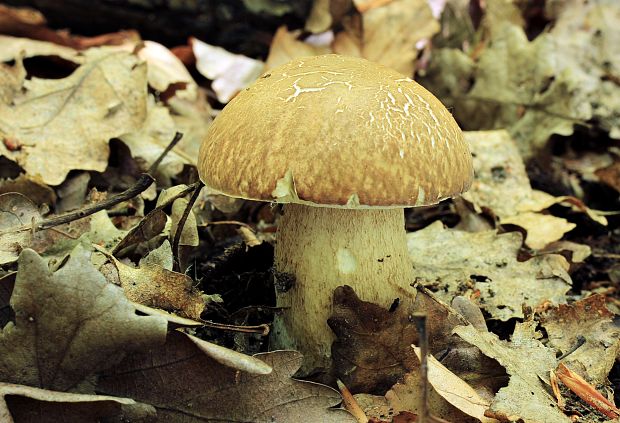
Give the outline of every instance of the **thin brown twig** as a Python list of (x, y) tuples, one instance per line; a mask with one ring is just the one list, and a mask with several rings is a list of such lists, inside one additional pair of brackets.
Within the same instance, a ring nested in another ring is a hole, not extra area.
[(419, 338), (418, 342), (420, 347), (420, 361), (421, 395), (420, 401), (421, 405), (419, 412), (419, 423), (427, 423), (429, 418), (428, 407), (428, 337), (426, 325), (426, 315), (421, 313), (417, 313), (413, 315), (417, 329)]
[(142, 173), (134, 185), (122, 192), (97, 203), (89, 205), (75, 211), (56, 216), (26, 225), (16, 229), (0, 232), (0, 235), (11, 232), (32, 231), (40, 231), (45, 230), (86, 217), (102, 210), (108, 209), (122, 202), (135, 197), (147, 189), (155, 180), (150, 174), (155, 171), (163, 159), (175, 145), (179, 142), (183, 135), (177, 132), (170, 143), (150, 167), (147, 173)]
[(179, 221), (174, 235), (172, 247), (174, 263), (174, 267), (176, 271), (180, 271), (180, 257), (179, 246), (182, 233), (184, 226), (189, 215), (195, 202), (196, 201), (201, 190), (204, 185), (201, 181), (197, 181), (195, 189)]
[(259, 334), (263, 336), (267, 336), (270, 331), (269, 325), (265, 324), (258, 325), (254, 326), (247, 326), (231, 325), (206, 321), (202, 321), (203, 325), (216, 329), (232, 331), (236, 332), (249, 333), (254, 333)]
[(157, 169), (166, 155), (171, 151), (182, 138), (183, 134), (179, 132), (176, 132), (172, 140), (155, 161), (151, 165), (148, 170), (147, 173), (152, 175)]

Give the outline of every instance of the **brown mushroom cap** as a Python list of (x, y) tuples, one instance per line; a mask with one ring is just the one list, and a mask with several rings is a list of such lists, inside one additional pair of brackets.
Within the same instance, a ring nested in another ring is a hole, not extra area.
[(407, 207), (431, 204), (468, 190), (473, 177), (472, 159), (459, 127), (447, 109), (428, 91), (412, 80), (384, 66), (359, 58), (335, 55), (325, 55), (299, 59), (273, 69), (235, 97), (213, 122), (201, 147), (198, 162), (200, 176), (207, 186), (229, 196), (256, 200), (354, 208), (377, 207)]

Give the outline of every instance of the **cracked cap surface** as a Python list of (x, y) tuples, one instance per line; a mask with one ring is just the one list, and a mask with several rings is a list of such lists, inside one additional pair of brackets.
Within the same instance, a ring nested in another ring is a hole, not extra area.
[(212, 124), (201, 146), (198, 161), (199, 176), (207, 186), (229, 196), (255, 200), (354, 208), (375, 207), (408, 207), (433, 204), (467, 190), (473, 178), (472, 158), (460, 129), (448, 110), (428, 91), (412, 80), (391, 69), (364, 59), (335, 55), (325, 55), (298, 59), (268, 71), (251, 86), (238, 94), (222, 111)]

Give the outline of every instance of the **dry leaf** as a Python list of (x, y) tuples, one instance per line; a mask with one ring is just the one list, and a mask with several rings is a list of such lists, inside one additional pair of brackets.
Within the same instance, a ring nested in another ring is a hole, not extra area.
[[(428, 357), (428, 381), (436, 392), (454, 406), (464, 413), (477, 419), (481, 422), (486, 423), (496, 422), (497, 420), (485, 417), (484, 413), (491, 402), (482, 397), (470, 386), (464, 381), (444, 366), (430, 354)], [(420, 348), (414, 346), (414, 350), (418, 359), (421, 359)]]
[(343, 286), (336, 289), (333, 295), (333, 312), (327, 323), (336, 335), (332, 348), (333, 365), (331, 371), (334, 377), (341, 379), (352, 392), (384, 393), (402, 376), (418, 365), (410, 345), (417, 342), (417, 332), (414, 322), (409, 318), (413, 312), (424, 312), (428, 315), (430, 343), (432, 351), (439, 351), (455, 347), (454, 340), (450, 335), (453, 328), (464, 323), (464, 319), (423, 291), (418, 294), (400, 298), (394, 311), (390, 311), (378, 305), (360, 300), (351, 287)]
[(17, 178), (0, 181), (0, 194), (4, 194), (10, 192), (17, 192), (27, 197), (38, 206), (44, 205), (45, 204), (51, 206), (55, 204), (57, 197), (55, 192), (38, 178), (29, 176), (21, 173)]
[(541, 212), (553, 205), (567, 202), (579, 211), (587, 213), (594, 221), (606, 225), (606, 218), (597, 215), (576, 199), (571, 197), (556, 197), (531, 188), (524, 164), (516, 145), (507, 131), (502, 130), (490, 131), (465, 132), (465, 138), (468, 142), (473, 155), (475, 179), (470, 190), (463, 194), (463, 198), (472, 203), (477, 212), (488, 210), (498, 217), (501, 224), (512, 224), (522, 227), (527, 231), (526, 244), (532, 248), (539, 249), (562, 238), (565, 233), (575, 228), (575, 224), (569, 222), (565, 219)]
[(245, 56), (231, 53), (220, 47), (213, 46), (203, 42), (195, 38), (191, 38), (190, 40), (196, 61), (196, 67), (201, 74), (213, 81), (212, 88), (221, 103), (227, 103), (240, 91), (252, 83), (263, 73), (264, 63), (254, 59), (249, 58)]
[(148, 40), (143, 42), (142, 48), (137, 53), (139, 57), (147, 62), (148, 66), (147, 74), (149, 85), (161, 93), (165, 92), (172, 84), (182, 84), (182, 88), (175, 91), (175, 95), (185, 99), (194, 100), (197, 96), (198, 86), (185, 66), (171, 51), (161, 44)]
[(40, 175), (43, 182), (52, 185), (59, 185), (70, 171), (75, 169), (105, 171), (109, 152), (108, 139), (138, 130), (143, 123), (146, 113), (146, 65), (131, 54), (100, 48), (84, 51), (85, 62), (69, 76), (61, 79), (45, 79), (33, 78), (22, 81), (22, 90), (9, 101), (0, 103), (0, 137), (11, 137), (22, 147), (11, 152), (0, 142), (0, 154), (18, 163), (30, 175)]
[(439, 31), (439, 24), (433, 16), (428, 3), (424, 0), (394, 0), (382, 6), (369, 9), (362, 14), (363, 30), (361, 49), (362, 57), (392, 68), (407, 76), (413, 77), (415, 66), (415, 61), (418, 51), (419, 42), (428, 39)]
[(205, 305), (201, 292), (195, 289), (193, 280), (187, 275), (168, 270), (158, 264), (152, 264), (148, 263), (143, 266), (136, 268), (119, 261), (113, 256), (100, 249), (99, 251), (106, 255), (118, 272), (118, 279), (128, 299), (147, 306), (177, 312), (191, 319), (199, 319)]
[(104, 278), (90, 263), (90, 253), (78, 246), (72, 253), (66, 264), (59, 270), (53, 273), (48, 269), (47, 263), (32, 250), (23, 250), (18, 261), (18, 271), (11, 299), (11, 305), (15, 313), (15, 322), (5, 326), (0, 337), (0, 378), (4, 381), (57, 390), (77, 389), (87, 377), (120, 361), (127, 352), (164, 343), (167, 324), (165, 319), (154, 317), (139, 317), (135, 315), (135, 310), (118, 287), (107, 283)]
[(474, 233), (445, 229), (440, 220), (421, 230), (407, 234), (409, 251), (414, 264), (414, 275), (419, 283), (432, 289), (439, 298), (448, 303), (457, 295), (471, 296), (480, 308), (490, 313), (493, 318), (504, 320), (516, 317), (523, 317), (522, 306), (526, 305), (534, 308), (546, 302), (554, 304), (564, 303), (566, 299), (565, 295), (571, 286), (571, 280), (567, 272), (568, 264), (562, 256), (553, 254), (541, 255), (524, 262), (518, 261), (518, 253), (521, 246), (521, 235), (515, 231), (498, 235), (494, 230)]
[(30, 230), (23, 230), (23, 226), (32, 224), (33, 218), (36, 222), (41, 218), (39, 212), (35, 204), (24, 195), (16, 193), (8, 193), (4, 194), (0, 194), (0, 265), (13, 262), (17, 259), (23, 248), (29, 247), (32, 241), (32, 234)]
[(298, 58), (330, 53), (331, 49), (324, 47), (320, 47), (314, 46), (299, 40), (300, 30), (288, 31), (287, 26), (280, 26), (276, 32), (272, 40), (267, 61), (266, 59), (265, 69), (268, 70)]
[(536, 322), (527, 321), (523, 323), (518, 323), (512, 336), (510, 342), (501, 340), (493, 333), (477, 331), (473, 326), (462, 326), (455, 329), (455, 333), (468, 342), (478, 347), (486, 355), (498, 361), (506, 370), (510, 376), (509, 385), (499, 390), (491, 404), (490, 409), (497, 419), (515, 421), (520, 418), (527, 423), (541, 422), (550, 423), (570, 423), (570, 419), (564, 415), (555, 402), (554, 398), (549, 394), (542, 380), (548, 380), (549, 371), (556, 368), (555, 351), (543, 345), (538, 339), (540, 335), (535, 332)]
[(605, 297), (601, 295), (595, 295), (568, 305), (564, 304), (546, 311), (541, 318), (541, 324), (547, 332), (550, 346), (563, 353), (570, 352), (578, 342), (578, 336), (585, 337), (586, 342), (565, 358), (563, 362), (573, 368), (578, 369), (593, 382), (601, 385), (606, 384), (608, 375), (620, 351), (620, 329), (614, 321), (615, 315), (607, 309)]
[(310, 422), (355, 422), (351, 415), (342, 410), (329, 410), (341, 401), (337, 391), (319, 384), (294, 380), (290, 376), (295, 373), (301, 364), (302, 357), (299, 353), (291, 351), (278, 351), (254, 356), (273, 368), (273, 372), (267, 375), (252, 375), (223, 366), (200, 350), (195, 344), (182, 334), (173, 332), (169, 334), (165, 347), (132, 355), (117, 367), (100, 378), (96, 391), (116, 395), (123, 395), (154, 406), (158, 412), (158, 419), (172, 423), (181, 422), (220, 422), (224, 421), (279, 422), (305, 421)]
[[(0, 382), (0, 420), (4, 423), (55, 423), (61, 421), (65, 422), (98, 423), (103, 419), (127, 417), (128, 408), (138, 408), (136, 403), (133, 399), (98, 395), (91, 395), (51, 391), (33, 387)], [(142, 416), (134, 414), (131, 421), (138, 421), (139, 416), (143, 418), (154, 414), (146, 407), (140, 407)]]

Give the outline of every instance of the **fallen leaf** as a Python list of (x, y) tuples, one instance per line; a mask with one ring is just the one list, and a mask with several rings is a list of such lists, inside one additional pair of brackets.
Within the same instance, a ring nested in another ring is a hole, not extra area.
[(415, 61), (419, 47), (422, 47), (418, 43), (428, 39), (440, 30), (439, 24), (433, 16), (430, 8), (426, 0), (393, 0), (383, 6), (369, 9), (362, 14), (363, 30), (361, 49), (362, 57), (395, 69), (404, 75), (412, 77), (415, 69)]
[(4, 327), (8, 322), (13, 321), (15, 317), (13, 311), (10, 306), (10, 298), (12, 294), (15, 282), (16, 272), (12, 272), (0, 277), (0, 327)]
[[(133, 399), (98, 395), (90, 395), (52, 391), (28, 386), (0, 382), (0, 421), (7, 423), (17, 422), (22, 423), (53, 423), (61, 421), (66, 422), (97, 423), (103, 419), (127, 417), (128, 409), (138, 405)], [(154, 413), (149, 413), (148, 407), (141, 407), (141, 416), (134, 414), (131, 421), (137, 421), (139, 417), (145, 418), (150, 414), (152, 418)]]
[(327, 323), (337, 337), (332, 346), (332, 373), (334, 378), (340, 379), (353, 392), (384, 393), (402, 376), (418, 365), (410, 345), (419, 341), (415, 323), (410, 319), (413, 312), (423, 312), (428, 315), (430, 344), (432, 350), (437, 352), (455, 346), (450, 334), (454, 327), (466, 321), (448, 307), (440, 303), (423, 290), (415, 295), (400, 298), (394, 312), (372, 303), (360, 300), (350, 286), (343, 286), (335, 289), (333, 296), (333, 312)]
[(147, 75), (149, 85), (161, 93), (165, 92), (171, 85), (181, 83), (183, 88), (175, 91), (176, 96), (193, 100), (197, 97), (198, 86), (185, 66), (171, 51), (161, 44), (153, 41), (146, 40), (137, 53), (140, 58), (146, 61), (148, 66)]
[(22, 227), (26, 225), (30, 225), (34, 219), (36, 221), (40, 220), (40, 214), (35, 204), (24, 195), (16, 193), (7, 193), (5, 194), (0, 194), (0, 264), (11, 263), (17, 259), (22, 249), (29, 247), (32, 241), (32, 234), (30, 230), (24, 230)]
[(614, 321), (615, 314), (608, 310), (605, 304), (605, 297), (601, 295), (594, 295), (585, 299), (569, 304), (560, 305), (547, 310), (541, 317), (541, 324), (546, 330), (549, 340), (549, 346), (563, 353), (569, 352), (577, 345), (579, 336), (585, 337), (585, 343), (562, 360), (565, 364), (587, 376), (590, 382), (602, 385), (606, 384), (608, 375), (620, 351), (620, 329)]
[(75, 63), (81, 63), (82, 59), (79, 57), (79, 53), (75, 49), (46, 41), (40, 41), (27, 38), (21, 38), (4, 35), (0, 35), (0, 62), (7, 62), (18, 59), (22, 57), (51, 56), (56, 56)]
[[(428, 380), (435, 391), (447, 401), (461, 411), (468, 415), (477, 419), (481, 422), (486, 423), (496, 422), (497, 420), (485, 417), (484, 413), (491, 402), (482, 397), (470, 386), (464, 381), (444, 366), (430, 354), (428, 357)], [(420, 347), (413, 347), (418, 359), (421, 359)]]
[(32, 78), (23, 81), (22, 91), (8, 102), (0, 103), (0, 136), (14, 138), (23, 146), (20, 150), (10, 151), (0, 142), (0, 154), (19, 164), (30, 175), (39, 175), (45, 184), (57, 185), (63, 182), (69, 171), (77, 169), (86, 170), (104, 171), (108, 164), (109, 147), (108, 143), (110, 139), (139, 129), (146, 115), (146, 65), (130, 54), (101, 48), (84, 51), (85, 62), (68, 77), (59, 79), (48, 79)]
[(524, 422), (567, 423), (571, 421), (568, 417), (564, 415), (542, 381), (548, 380), (550, 370), (554, 370), (557, 364), (554, 350), (545, 346), (539, 339), (540, 335), (535, 332), (536, 322), (527, 321), (523, 323), (517, 323), (510, 341), (500, 340), (495, 334), (478, 331), (472, 326), (461, 326), (456, 328), (454, 332), (466, 341), (478, 347), (486, 355), (498, 361), (506, 370), (510, 376), (509, 385), (498, 390), (489, 408), (495, 418), (502, 420), (515, 421), (522, 418)]
[(265, 65), (265, 69), (268, 70), (298, 58), (330, 53), (332, 49), (325, 47), (317, 47), (304, 42), (298, 39), (301, 34), (301, 30), (288, 31), (287, 26), (281, 26), (275, 33), (271, 43), (269, 53)]
[(513, 224), (521, 227), (527, 230), (526, 243), (530, 248), (541, 249), (548, 244), (560, 240), (564, 234), (575, 228), (576, 225), (562, 218), (543, 213), (543, 211), (555, 204), (567, 203), (579, 211), (586, 213), (593, 220), (606, 226), (606, 219), (596, 214), (575, 198), (565, 196), (557, 197), (532, 189), (520, 154), (517, 147), (508, 132), (503, 130), (489, 131), (465, 132), (465, 138), (468, 142), (473, 155), (475, 179), (470, 190), (463, 194), (463, 198), (473, 204), (477, 212), (488, 211), (498, 217), (500, 224)]
[(196, 67), (201, 74), (213, 81), (212, 88), (215, 92), (219, 101), (224, 104), (229, 102), (237, 93), (252, 83), (263, 73), (264, 63), (254, 59), (249, 58), (245, 56), (231, 53), (220, 47), (213, 46), (203, 42), (195, 38), (191, 38), (190, 40), (196, 61)]
[(301, 365), (302, 355), (293, 351), (277, 351), (253, 356), (274, 369), (272, 373), (265, 375), (248, 374), (222, 365), (202, 352), (190, 339), (179, 333), (171, 332), (164, 347), (134, 354), (115, 368), (100, 377), (96, 391), (113, 395), (123, 395), (154, 406), (158, 412), (158, 419), (170, 422), (216, 422), (227, 421), (278, 422), (303, 421), (314, 422), (355, 422), (353, 418), (343, 410), (329, 410), (341, 401), (339, 393), (332, 389), (316, 383), (298, 381), (290, 377)]
[(521, 235), (516, 232), (497, 234), (494, 230), (472, 233), (444, 228), (442, 222), (438, 221), (421, 230), (407, 234), (409, 251), (414, 264), (414, 275), (417, 282), (431, 289), (439, 298), (448, 303), (457, 295), (471, 296), (480, 308), (488, 312), (495, 319), (506, 320), (516, 317), (523, 317), (522, 305), (526, 305), (534, 308), (548, 301), (552, 304), (566, 303), (565, 295), (571, 287), (571, 279), (567, 272), (568, 264), (563, 256), (552, 254), (540, 255), (523, 262), (518, 261), (518, 253), (521, 246)]
[(37, 178), (29, 176), (21, 173), (17, 178), (0, 181), (0, 194), (4, 194), (10, 192), (17, 192), (27, 197), (38, 206), (45, 205), (52, 206), (56, 203), (57, 196), (53, 189), (52, 189)]
[(120, 284), (129, 300), (151, 307), (178, 312), (191, 319), (199, 319), (201, 314), (205, 307), (205, 303), (200, 292), (193, 287), (194, 283), (190, 277), (184, 274), (171, 271), (157, 264), (149, 264), (136, 268), (119, 261), (113, 256), (103, 250), (98, 249), (107, 257), (117, 270)]
[(514, 216), (503, 218), (501, 222), (504, 224), (511, 224), (519, 226), (527, 231), (526, 239), (525, 241), (528, 246), (534, 249), (542, 249), (550, 243), (558, 240), (562, 238), (564, 234), (575, 228), (576, 224), (569, 222), (565, 219), (550, 215), (531, 212), (526, 212)]
[(32, 250), (23, 250), (18, 261), (18, 271), (11, 299), (11, 306), (15, 313), (15, 323), (9, 323), (4, 327), (0, 337), (0, 377), (3, 381), (56, 390), (77, 390), (87, 377), (120, 361), (127, 352), (158, 345), (164, 342), (167, 325), (165, 319), (154, 317), (140, 317), (135, 315), (135, 310), (118, 287), (107, 283), (104, 278), (90, 263), (90, 253), (79, 247), (74, 250), (66, 264), (59, 271), (51, 272), (48, 268), (47, 263)]

